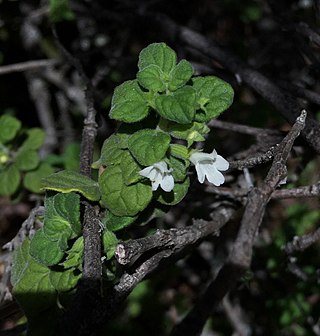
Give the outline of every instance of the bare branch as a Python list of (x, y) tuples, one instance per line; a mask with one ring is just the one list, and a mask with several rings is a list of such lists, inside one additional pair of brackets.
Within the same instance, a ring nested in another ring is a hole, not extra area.
[(39, 60), (29, 61), (13, 64), (0, 66), (0, 75), (2, 75), (19, 72), (30, 71), (36, 71), (42, 68), (49, 67), (53, 66), (59, 62), (59, 60), (53, 59), (49, 60)]
[(159, 230), (153, 235), (119, 244), (116, 249), (115, 255), (119, 263), (124, 265), (132, 261), (135, 257), (140, 255), (143, 253), (152, 249), (169, 249), (175, 252), (191, 245), (195, 244), (205, 237), (211, 234), (218, 235), (220, 229), (230, 218), (234, 211), (233, 209), (222, 207), (214, 211), (212, 215), (213, 221), (194, 220), (194, 224), (185, 228), (179, 229), (174, 228), (167, 230)]
[(237, 169), (241, 170), (245, 168), (249, 168), (262, 164), (269, 162), (272, 160), (277, 150), (278, 145), (277, 145), (270, 147), (265, 153), (254, 156), (244, 160), (230, 161), (230, 169)]
[(295, 252), (302, 251), (306, 249), (312, 245), (320, 240), (320, 228), (315, 231), (311, 233), (304, 235), (300, 237), (296, 236), (293, 238), (292, 242), (287, 243), (284, 249), (287, 254), (291, 254)]

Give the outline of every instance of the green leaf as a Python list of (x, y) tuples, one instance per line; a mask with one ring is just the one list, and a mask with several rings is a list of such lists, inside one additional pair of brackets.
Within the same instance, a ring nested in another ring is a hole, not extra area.
[(27, 171), (36, 168), (39, 163), (39, 158), (38, 154), (35, 150), (29, 149), (25, 149), (27, 150), (19, 150), (15, 159), (15, 163), (18, 168), (23, 171)]
[(136, 161), (132, 156), (129, 151), (123, 151), (123, 153), (121, 157), (120, 166), (121, 169), (123, 173), (123, 178), (126, 185), (129, 185), (137, 182), (143, 179), (143, 178), (139, 173), (142, 169), (142, 168)]
[(175, 157), (186, 161), (189, 159), (190, 154), (190, 150), (186, 147), (182, 145), (178, 144), (171, 144), (170, 147), (170, 154)]
[(5, 143), (13, 139), (14, 139), (21, 127), (21, 123), (19, 120), (12, 116), (5, 114), (0, 117), (0, 141), (1, 143)]
[(67, 240), (74, 237), (79, 235), (81, 233), (80, 210), (80, 196), (74, 193), (70, 193), (68, 194), (57, 194), (53, 196), (45, 198), (45, 205), (44, 228), (43, 226), (44, 233), (49, 240), (54, 241), (59, 241), (60, 249), (65, 250), (67, 247)]
[(102, 220), (102, 222), (105, 226), (107, 230), (114, 232), (122, 229), (128, 226), (134, 222), (137, 218), (139, 216), (118, 216), (114, 215), (111, 211), (107, 211), (106, 215), (105, 216)]
[(74, 243), (70, 250), (66, 252), (67, 254), (66, 260), (62, 263), (62, 264), (65, 269), (72, 268), (79, 268), (79, 270), (82, 266), (84, 245), (83, 236), (80, 236)]
[(68, 269), (70, 270), (65, 270), (62, 272), (55, 271), (51, 270), (49, 274), (49, 278), (52, 285), (58, 292), (65, 292), (75, 288), (78, 282), (81, 277), (81, 274), (72, 269)]
[(174, 68), (170, 74), (171, 79), (168, 86), (169, 90), (174, 91), (186, 84), (190, 79), (193, 73), (193, 69), (191, 64), (187, 61), (185, 60), (181, 60)]
[(13, 258), (13, 264), (11, 276), (11, 280), (13, 285), (13, 294), (15, 295), (27, 314), (27, 317), (32, 316), (37, 316), (42, 311), (55, 305), (56, 301), (56, 293), (54, 288), (49, 281), (49, 275), (50, 271), (48, 268), (37, 262), (29, 254), (30, 241), (26, 239), (19, 248), (14, 251)]
[(199, 141), (205, 141), (204, 135), (211, 131), (205, 123), (194, 122), (189, 124), (183, 124), (185, 125), (175, 123), (161, 118), (159, 126), (163, 131), (168, 132), (174, 137), (178, 139), (182, 139), (187, 141), (189, 148), (194, 142)]
[(72, 192), (72, 191), (81, 193), (86, 199), (93, 201), (98, 201), (100, 198), (99, 188), (98, 183), (91, 179), (79, 173), (72, 171), (65, 170), (54, 174), (42, 179), (42, 189), (54, 190), (59, 192), (66, 193)]
[(18, 169), (16, 165), (12, 165), (10, 166), (0, 173), (0, 195), (5, 196), (9, 196), (15, 193), (20, 183), (20, 174)]
[(158, 96), (155, 100), (155, 107), (157, 112), (164, 118), (182, 124), (187, 124), (192, 122), (195, 114), (196, 93), (194, 89), (189, 86), (185, 86), (172, 93), (171, 95), (162, 95)]
[(80, 153), (80, 144), (76, 143), (71, 143), (66, 146), (62, 156), (63, 160), (64, 168), (67, 170), (79, 171)]
[(39, 229), (35, 234), (30, 243), (30, 255), (39, 263), (46, 266), (51, 266), (59, 263), (64, 256), (64, 252), (60, 250), (60, 249), (57, 243), (52, 241), (48, 239), (44, 233), (43, 229)]
[(162, 160), (169, 146), (171, 140), (169, 135), (161, 131), (155, 130), (142, 130), (135, 133), (129, 137), (129, 149), (134, 157), (141, 165), (145, 166), (149, 166), (153, 164)]
[(107, 258), (107, 260), (109, 260), (114, 256), (115, 248), (118, 243), (118, 240), (115, 234), (107, 229), (105, 229), (102, 236), (102, 240), (104, 252)]
[(41, 190), (42, 184), (42, 179), (54, 173), (54, 170), (49, 164), (45, 163), (41, 163), (39, 167), (34, 171), (26, 173), (24, 177), (23, 183), (24, 187), (32, 192), (36, 193), (40, 193), (44, 191)]
[(139, 56), (138, 67), (140, 71), (151, 65), (155, 65), (159, 67), (164, 73), (170, 73), (173, 68), (175, 67), (176, 63), (176, 53), (169, 47), (164, 43), (153, 43), (148, 46), (141, 51)]
[(74, 192), (66, 194), (58, 194), (53, 197), (53, 204), (54, 208), (58, 215), (67, 220), (71, 228), (76, 235), (80, 234), (82, 230), (80, 218), (80, 196)]
[(174, 188), (171, 192), (164, 192), (160, 190), (159, 192), (159, 196), (157, 200), (158, 201), (163, 204), (172, 205), (178, 204), (185, 196), (187, 194), (190, 183), (190, 181), (188, 177), (187, 177), (183, 183), (175, 183)]
[(232, 87), (224, 81), (216, 77), (212, 76), (205, 77), (201, 77), (193, 78), (193, 87), (197, 93), (197, 103), (199, 104), (201, 111), (196, 113), (196, 120), (202, 122), (207, 122), (213, 118), (217, 117), (221, 113), (227, 109), (232, 103), (234, 94)]
[(127, 81), (122, 84), (115, 89), (111, 103), (110, 118), (130, 123), (139, 121), (145, 118), (148, 114), (149, 108), (144, 93), (139, 86), (136, 80), (130, 80), (132, 81)]
[(152, 199), (152, 191), (150, 186), (140, 182), (129, 186), (124, 183), (123, 173), (119, 165), (109, 167), (99, 176), (99, 182), (102, 198), (101, 197), (102, 204), (116, 215), (119, 216), (134, 216), (145, 208)]
[(185, 180), (188, 166), (186, 164), (184, 161), (174, 157), (175, 156), (171, 156), (169, 160), (169, 167), (172, 168), (172, 175), (176, 184), (176, 182), (181, 182)]
[(43, 145), (45, 137), (45, 134), (43, 130), (39, 128), (32, 128), (27, 131), (27, 138), (24, 142), (21, 147), (21, 150), (36, 150), (40, 148)]
[(139, 82), (140, 85), (149, 90), (156, 92), (161, 92), (165, 91), (167, 86), (165, 81), (163, 78), (164, 76), (162, 71), (159, 66), (155, 65), (152, 64), (144, 68), (137, 73), (137, 78)]
[[(45, 200), (45, 211), (43, 231), (46, 236), (46, 238), (52, 241), (56, 242), (60, 240), (62, 236), (66, 236), (67, 240), (71, 238), (72, 234), (71, 226), (67, 219), (61, 216), (57, 211), (54, 204), (54, 198), (56, 196), (47, 197)], [(57, 244), (58, 247), (58, 243)]]
[(174, 91), (186, 84), (191, 77), (193, 72), (191, 64), (185, 60), (182, 60), (177, 66), (176, 63), (177, 59), (174, 51), (164, 43), (154, 43), (141, 51), (138, 64), (139, 70), (137, 74), (137, 78), (141, 86), (148, 90), (155, 92), (163, 92), (167, 90)]
[(63, 21), (70, 21), (75, 19), (75, 15), (73, 11), (72, 11), (70, 7), (69, 0), (50, 0), (49, 5), (49, 16), (51, 21), (55, 23)]
[(118, 164), (121, 160), (121, 157), (123, 153), (122, 149), (124, 149), (128, 148), (128, 140), (129, 136), (125, 134), (114, 134), (104, 141), (101, 151), (101, 154), (99, 160), (93, 163), (92, 166), (94, 168), (98, 168), (102, 165), (106, 166), (114, 164)]

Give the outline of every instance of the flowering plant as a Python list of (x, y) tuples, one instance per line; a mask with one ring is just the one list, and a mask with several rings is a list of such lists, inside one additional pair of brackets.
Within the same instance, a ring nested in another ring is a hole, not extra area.
[[(15, 254), (11, 280), (14, 287), (14, 293), (24, 307), (31, 312), (55, 307), (57, 296), (74, 289), (81, 276), (84, 244), (81, 221), (81, 201), (80, 194), (98, 209), (99, 221), (103, 227), (102, 240), (104, 253), (103, 260), (112, 259), (118, 241), (115, 232), (147, 216), (151, 219), (159, 213), (159, 204), (172, 205), (179, 203), (186, 196), (189, 186), (189, 175), (190, 162), (195, 166), (199, 182), (203, 183), (205, 179), (217, 186), (224, 182), (224, 177), (221, 172), (228, 169), (228, 162), (214, 151), (209, 154), (192, 149), (193, 142), (202, 142), (209, 131), (207, 123), (224, 111), (231, 105), (233, 98), (233, 91), (230, 85), (214, 76), (192, 78), (193, 70), (191, 64), (185, 60), (177, 61), (176, 53), (164, 43), (154, 43), (142, 50), (139, 57), (137, 78), (123, 83), (115, 89), (111, 104), (110, 117), (119, 123), (116, 133), (112, 135), (104, 141), (99, 159), (91, 167), (99, 169), (98, 181), (70, 170), (61, 171), (43, 179), (43, 189), (57, 191), (46, 196), (43, 227), (36, 232), (32, 239), (26, 239)], [(39, 293), (48, 293), (48, 298), (40, 302), (34, 308), (34, 303), (27, 299), (25, 293), (34, 291), (34, 282)], [(38, 315), (29, 315), (31, 319)]]

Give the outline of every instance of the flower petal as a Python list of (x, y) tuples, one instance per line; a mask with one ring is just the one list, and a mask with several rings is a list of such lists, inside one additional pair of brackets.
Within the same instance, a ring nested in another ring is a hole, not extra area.
[(216, 157), (211, 154), (200, 152), (195, 152), (190, 156), (189, 160), (195, 165), (199, 162), (206, 160), (214, 160), (215, 158)]
[(158, 162), (154, 164), (153, 163), (153, 167), (154, 167), (162, 173), (160, 174), (165, 174), (163, 173), (168, 172), (168, 170), (166, 162), (162, 161)]
[(209, 172), (208, 170), (206, 175), (208, 180), (208, 181), (216, 186), (219, 186), (224, 183), (225, 179), (222, 173), (218, 171), (215, 167), (212, 166)]
[(205, 173), (203, 169), (203, 165), (202, 165), (199, 163), (198, 162), (195, 166), (198, 178), (198, 181), (201, 183), (203, 183), (205, 179)]
[(152, 180), (152, 191), (156, 191), (161, 183), (162, 181), (162, 176), (158, 171), (158, 173), (155, 178), (156, 179)]
[(165, 174), (161, 182), (160, 183), (161, 188), (165, 191), (168, 192), (172, 191), (174, 187), (174, 180), (172, 175), (170, 174)]
[(149, 178), (151, 171), (155, 168), (152, 166), (148, 166), (150, 167), (147, 167), (143, 169), (140, 172), (139, 170), (139, 175)]
[(218, 170), (223, 171), (225, 171), (229, 169), (229, 162), (222, 157), (223, 156), (217, 155), (216, 161), (215, 162), (215, 166)]

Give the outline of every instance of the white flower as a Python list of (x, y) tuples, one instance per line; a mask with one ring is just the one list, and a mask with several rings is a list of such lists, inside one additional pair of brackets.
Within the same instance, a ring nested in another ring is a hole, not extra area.
[(139, 172), (140, 175), (145, 177), (151, 180), (152, 186), (152, 190), (154, 191), (158, 189), (159, 185), (164, 191), (169, 192), (174, 188), (174, 180), (172, 175), (171, 174), (172, 169), (168, 169), (166, 162), (162, 161), (156, 163), (151, 166), (145, 168)]
[(215, 186), (219, 186), (224, 183), (225, 179), (223, 175), (220, 171), (225, 171), (229, 168), (229, 164), (227, 160), (225, 160), (222, 156), (218, 155), (214, 149), (211, 154), (200, 152), (195, 152), (190, 156), (190, 160), (195, 166), (197, 172), (199, 183), (203, 183), (206, 177), (210, 183), (214, 184)]

